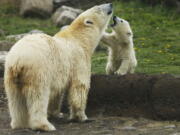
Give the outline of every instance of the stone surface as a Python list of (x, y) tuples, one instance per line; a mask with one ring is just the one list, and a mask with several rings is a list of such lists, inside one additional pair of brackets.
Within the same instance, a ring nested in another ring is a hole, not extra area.
[(31, 30), (30, 32), (21, 34), (13, 35), (6, 36), (6, 39), (9, 40), (17, 41), (24, 37), (25, 36), (31, 34), (43, 33), (43, 31), (39, 30)]
[(112, 0), (53, 0), (54, 7), (57, 8), (63, 5), (64, 5), (77, 8), (86, 9), (92, 7), (92, 6), (101, 4), (105, 3), (112, 2)]
[(177, 115), (178, 117), (179, 115), (178, 120), (180, 120), (180, 78), (178, 79), (174, 79), (174, 77), (165, 77), (158, 80), (157, 80), (152, 89), (152, 93), (151, 100), (153, 104), (153, 106), (157, 116), (162, 119), (177, 119)]
[[(91, 83), (91, 89), (89, 95), (88, 108), (87, 106), (88, 111), (92, 111), (92, 107), (96, 108), (96, 112), (93, 113), (99, 113), (98, 108), (104, 109), (103, 114), (111, 115), (115, 114), (119, 116), (124, 116), (145, 117), (153, 119), (174, 120), (180, 120), (180, 111), (179, 107), (180, 99), (180, 78), (175, 77), (171, 75), (163, 74), (165, 75), (157, 75), (135, 74), (130, 74), (123, 76), (109, 75), (96, 75), (92, 76)], [(113, 110), (113, 112), (109, 111), (107, 110)]]
[(58, 8), (54, 14), (53, 13), (52, 19), (56, 26), (58, 26), (69, 25), (79, 14), (83, 12), (83, 11), (79, 9), (75, 9), (70, 7), (64, 6), (60, 7), (59, 10)]
[[(7, 52), (5, 51), (0, 51), (0, 77), (3, 77), (4, 73), (4, 68), (5, 58), (7, 54)], [(0, 85), (4, 85), (2, 84), (0, 84)]]
[(62, 26), (60, 30), (64, 30), (70, 25), (65, 25), (63, 26)]
[(8, 41), (0, 41), (0, 51), (9, 51), (10, 49), (14, 44), (14, 42)]
[(0, 36), (5, 36), (5, 31), (1, 29), (0, 30)]
[(21, 15), (25, 17), (37, 17), (46, 18), (50, 16), (53, 10), (53, 0), (21, 0), (20, 12), (20, 16)]

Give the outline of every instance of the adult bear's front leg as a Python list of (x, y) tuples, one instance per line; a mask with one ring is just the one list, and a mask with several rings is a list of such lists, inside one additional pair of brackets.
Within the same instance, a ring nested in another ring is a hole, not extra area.
[(69, 90), (68, 95), (68, 99), (70, 110), (70, 118), (68, 119), (73, 120), (77, 120), (81, 122), (86, 121), (88, 119), (85, 113), (86, 106), (87, 102), (87, 98), (89, 89), (85, 84), (78, 80), (74, 80), (72, 83), (71, 88)]

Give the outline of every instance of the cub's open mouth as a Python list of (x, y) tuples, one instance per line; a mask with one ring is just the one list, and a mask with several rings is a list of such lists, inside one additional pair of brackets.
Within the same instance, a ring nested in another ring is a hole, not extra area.
[(115, 16), (113, 16), (113, 24), (110, 24), (111, 28), (112, 27), (116, 26), (117, 22), (117, 17)]

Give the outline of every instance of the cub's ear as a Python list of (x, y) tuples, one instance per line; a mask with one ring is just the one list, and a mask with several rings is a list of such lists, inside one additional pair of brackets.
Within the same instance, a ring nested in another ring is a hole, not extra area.
[(85, 25), (89, 26), (93, 25), (93, 21), (89, 19), (85, 19), (84, 22)]

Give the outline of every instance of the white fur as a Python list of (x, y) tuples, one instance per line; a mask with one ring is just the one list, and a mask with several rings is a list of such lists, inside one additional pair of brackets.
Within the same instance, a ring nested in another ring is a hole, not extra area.
[(109, 74), (114, 74), (124, 75), (128, 73), (134, 73), (135, 67), (137, 66), (137, 62), (134, 49), (133, 46), (133, 34), (129, 24), (126, 20), (118, 18), (117, 17), (117, 22), (116, 26), (113, 27), (113, 29), (112, 33), (109, 33), (105, 32), (103, 36), (102, 41), (107, 45), (108, 45), (109, 54), (108, 55), (108, 59), (106, 67), (106, 73)]
[[(87, 118), (85, 112), (87, 97), (90, 85), (91, 63), (91, 57), (94, 50), (98, 44), (103, 32), (109, 21), (111, 16), (107, 14), (107, 11), (111, 9), (109, 5), (104, 5), (96, 6), (84, 12), (67, 28), (61, 32), (57, 33), (54, 37), (49, 36), (45, 34), (37, 34), (26, 36), (15, 44), (10, 51), (6, 58), (5, 69), (5, 88), (8, 99), (8, 103), (11, 119), (11, 126), (13, 129), (22, 128), (30, 128), (34, 130), (41, 130), (48, 131), (55, 130), (55, 128), (47, 119), (48, 116), (58, 116), (59, 114), (61, 103), (65, 89), (68, 93), (68, 98), (70, 110), (70, 119), (77, 119), (84, 122)], [(90, 25), (84, 22), (85, 18), (94, 23)]]

